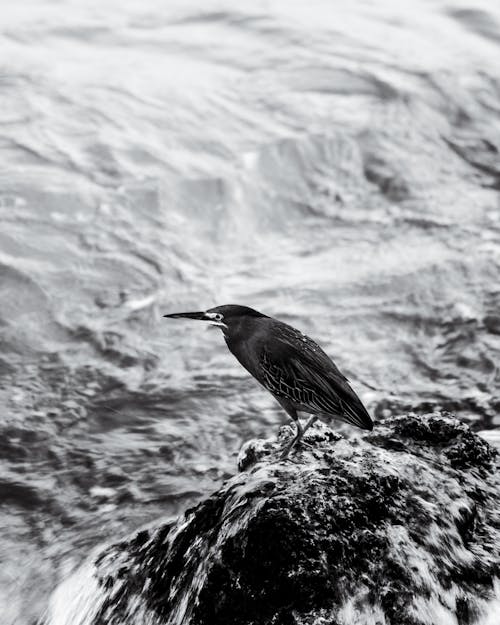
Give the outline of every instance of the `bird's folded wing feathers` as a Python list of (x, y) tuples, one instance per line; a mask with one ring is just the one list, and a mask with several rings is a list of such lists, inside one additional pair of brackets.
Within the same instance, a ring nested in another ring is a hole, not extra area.
[(286, 340), (280, 340), (280, 349), (276, 351), (276, 342), (272, 353), (264, 348), (261, 363), (264, 374), (264, 384), (272, 393), (308, 407), (315, 412), (331, 415), (364, 429), (373, 429), (372, 421), (362, 403), (345, 378), (328, 356), (312, 341), (306, 345), (298, 345)]

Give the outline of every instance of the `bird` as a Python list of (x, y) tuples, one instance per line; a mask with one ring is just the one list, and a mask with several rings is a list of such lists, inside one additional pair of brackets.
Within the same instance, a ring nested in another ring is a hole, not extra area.
[[(317, 419), (329, 421), (337, 419), (366, 430), (373, 430), (373, 422), (368, 412), (346, 378), (330, 358), (315, 341), (299, 330), (277, 319), (246, 306), (238, 305), (221, 305), (197, 312), (185, 312), (166, 314), (166, 318), (199, 320), (208, 322), (221, 329), (228, 348), (240, 363), (279, 403), (296, 424), (295, 436), (282, 448), (281, 459), (286, 458), (291, 450), (299, 445), (305, 433)], [(304, 427), (301, 423), (298, 412), (309, 414), (310, 418)]]

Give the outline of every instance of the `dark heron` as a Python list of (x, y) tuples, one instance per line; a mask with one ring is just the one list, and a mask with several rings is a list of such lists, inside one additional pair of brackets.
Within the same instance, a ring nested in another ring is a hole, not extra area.
[[(296, 424), (296, 436), (283, 448), (282, 457), (286, 457), (291, 449), (300, 442), (305, 432), (317, 419), (338, 419), (367, 430), (372, 430), (373, 424), (367, 411), (345, 377), (324, 351), (310, 338), (297, 329), (248, 307), (236, 305), (224, 305), (215, 307), (203, 312), (189, 312), (164, 315), (169, 318), (182, 318), (203, 320), (221, 328), (228, 348), (246, 370), (275, 397)], [(304, 428), (299, 421), (298, 412), (304, 412), (312, 415)]]

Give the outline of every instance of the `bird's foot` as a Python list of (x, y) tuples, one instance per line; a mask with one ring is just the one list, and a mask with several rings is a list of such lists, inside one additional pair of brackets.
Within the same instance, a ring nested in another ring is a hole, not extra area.
[(291, 441), (284, 446), (282, 451), (280, 455), (280, 459), (286, 459), (291, 451), (294, 449), (300, 448), (304, 446), (310, 448), (314, 446), (310, 443), (305, 441), (300, 437), (295, 436)]
[(294, 446), (296, 442), (295, 437), (292, 441), (284, 446), (280, 455), (280, 459), (283, 460), (288, 458), (290, 452)]
[(298, 441), (295, 446), (298, 447), (305, 447), (311, 449), (315, 447), (315, 446), (313, 443), (303, 440)]
[(287, 459), (292, 449), (296, 449), (305, 447), (311, 449), (314, 447), (314, 444), (307, 442), (303, 440), (298, 440), (294, 439), (289, 443), (285, 445), (280, 455), (281, 460)]

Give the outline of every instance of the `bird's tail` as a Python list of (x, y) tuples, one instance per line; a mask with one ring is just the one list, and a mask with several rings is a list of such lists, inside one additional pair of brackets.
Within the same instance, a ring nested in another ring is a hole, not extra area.
[(342, 420), (350, 424), (369, 431), (373, 430), (373, 422), (368, 412), (359, 399), (356, 401), (349, 401), (341, 400), (340, 402), (342, 410), (342, 414), (337, 416)]

